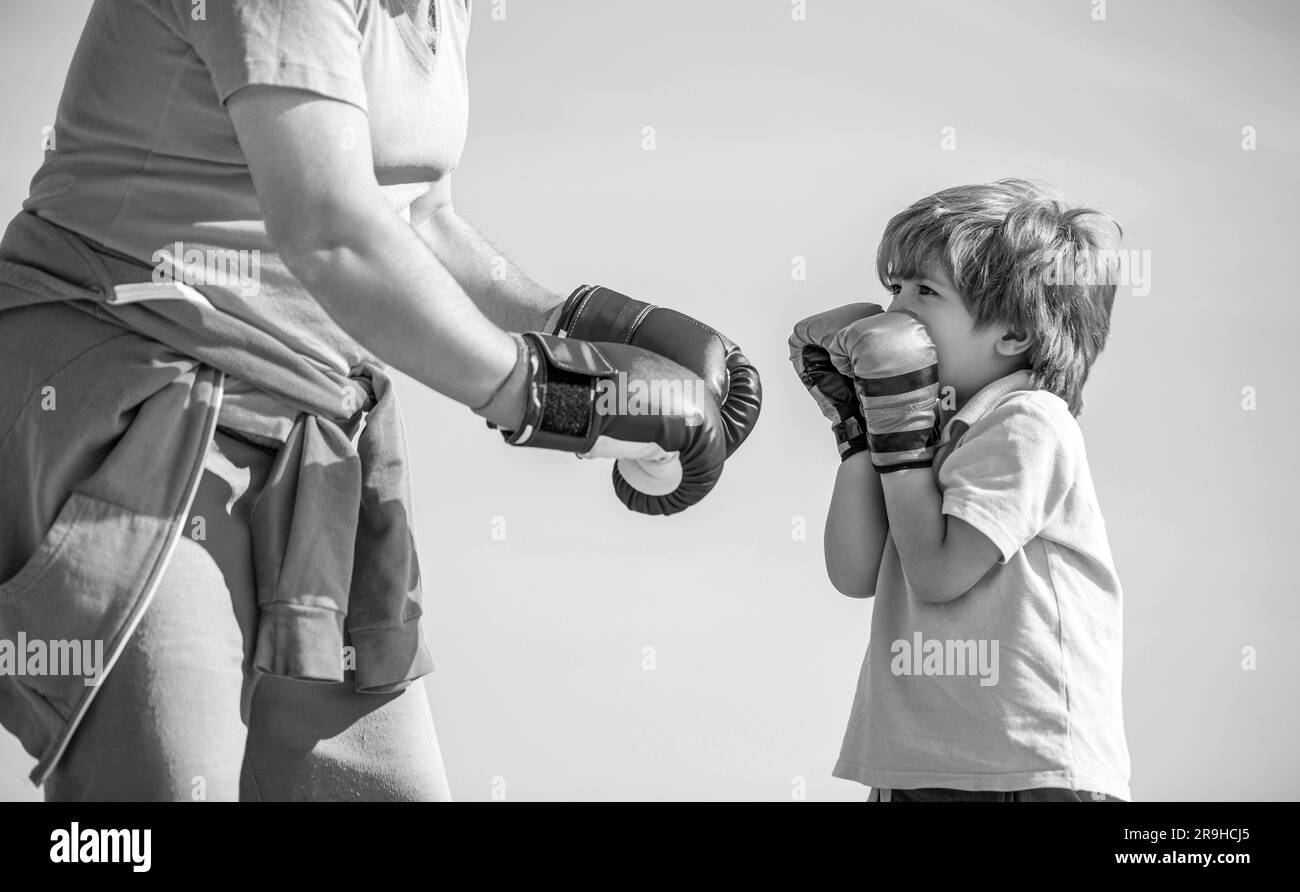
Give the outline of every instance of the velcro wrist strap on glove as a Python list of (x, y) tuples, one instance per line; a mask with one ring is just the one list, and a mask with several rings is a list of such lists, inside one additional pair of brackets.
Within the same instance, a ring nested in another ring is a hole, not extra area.
[(851, 456), (870, 449), (868, 434), (857, 417), (850, 417), (841, 422), (831, 426), (836, 439), (838, 451), (842, 461), (846, 460)]
[(523, 445), (578, 453), (588, 451), (597, 437), (592, 420), (597, 378), (614, 378), (616, 370), (595, 345), (585, 341), (568, 339), (536, 332), (527, 332), (522, 334), (527, 350), (528, 373), (524, 415), (518, 431), (501, 431), (509, 445)]

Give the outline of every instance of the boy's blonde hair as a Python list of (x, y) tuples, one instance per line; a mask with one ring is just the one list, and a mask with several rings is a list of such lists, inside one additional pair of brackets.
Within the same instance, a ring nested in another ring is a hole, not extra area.
[[(1110, 216), (1091, 208), (1069, 208), (1055, 189), (1014, 177), (993, 183), (949, 188), (919, 200), (889, 221), (878, 249), (876, 265), (879, 280), (888, 287), (892, 278), (920, 278), (927, 263), (939, 263), (960, 293), (978, 328), (1002, 324), (1033, 337), (1026, 364), (1031, 371), (1035, 387), (1060, 395), (1076, 417), (1082, 410), (1082, 390), (1094, 361), (1105, 345), (1116, 286), (1115, 241), (1123, 232)], [(1114, 236), (1098, 223), (1114, 226)]]

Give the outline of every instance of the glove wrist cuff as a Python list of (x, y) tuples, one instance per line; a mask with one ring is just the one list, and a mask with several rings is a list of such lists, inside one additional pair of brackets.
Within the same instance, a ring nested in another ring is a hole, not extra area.
[(569, 329), (577, 312), (586, 299), (598, 286), (592, 286), (584, 284), (577, 287), (566, 299), (563, 304), (553, 329), (548, 333), (555, 336), (569, 336)]
[(594, 441), (596, 380), (615, 376), (615, 369), (593, 343), (528, 331), (520, 338), (526, 352), (525, 402), (523, 419), (516, 431), (502, 431), (505, 442), (511, 445), (579, 452), (589, 451)]
[(843, 421), (832, 425), (832, 430), (836, 437), (837, 447), (842, 461), (846, 460), (856, 454), (870, 449), (868, 436), (859, 419), (851, 416)]
[(876, 457), (874, 452), (872, 456), (874, 466), (879, 474), (883, 474), (910, 469), (931, 468), (933, 465), (933, 456), (925, 459), (920, 459), (891, 464), (880, 464), (875, 461)]

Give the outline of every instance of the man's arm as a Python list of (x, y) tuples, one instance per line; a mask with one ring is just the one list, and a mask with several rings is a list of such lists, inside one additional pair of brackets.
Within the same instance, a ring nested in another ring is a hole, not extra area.
[(912, 590), (921, 600), (934, 603), (950, 601), (964, 594), (980, 580), (1001, 556), (998, 548), (989, 538), (961, 519), (942, 513), (942, 496), (929, 467), (888, 472), (880, 475), (888, 517), (905, 576)]
[(873, 596), (889, 524), (879, 475), (872, 465), (869, 452), (863, 451), (849, 457), (840, 464), (826, 522), (824, 537), (825, 560), (828, 576), (837, 590), (850, 597), (865, 598)]
[(250, 86), (233, 93), (227, 106), (251, 173), (271, 242), (290, 270), (343, 329), (378, 357), (435, 390), (471, 407), (493, 402), (480, 414), (504, 428), (513, 429), (524, 415), (524, 378), (516, 373), (518, 352), (515, 340), (485, 317), (407, 223), (392, 211), (375, 180), (367, 117), (359, 107), (305, 91), (279, 87)]
[(566, 336), (580, 340), (621, 343), (645, 349), (682, 366), (702, 378), (720, 405), (728, 457), (748, 438), (759, 416), (762, 390), (758, 372), (736, 344), (711, 327), (678, 311), (641, 302), (606, 287), (583, 286), (568, 296), (552, 293), (527, 277), (455, 211), (451, 201), (449, 177), (441, 179), (411, 206), (411, 226), (486, 316), (507, 332), (555, 332), (568, 305), (570, 311), (563, 321)]
[(411, 226), (484, 315), (504, 331), (552, 331), (566, 296), (550, 292), (525, 275), (471, 225), (457, 214), (451, 201), (449, 177), (445, 177), (411, 205)]

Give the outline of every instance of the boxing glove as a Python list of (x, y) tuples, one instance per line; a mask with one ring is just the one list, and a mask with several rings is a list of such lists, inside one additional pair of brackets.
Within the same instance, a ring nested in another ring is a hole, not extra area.
[(828, 351), (835, 369), (853, 378), (865, 420), (873, 464), (880, 473), (931, 466), (941, 433), (937, 351), (925, 327), (913, 312), (908, 310), (879, 313), (849, 324), (832, 338)]
[(797, 323), (789, 339), (790, 359), (797, 375), (813, 397), (824, 415), (831, 423), (841, 461), (868, 449), (866, 424), (852, 377), (841, 373), (832, 363), (828, 348), (834, 337), (844, 328), (854, 322), (884, 312), (883, 308), (873, 303), (854, 303), (813, 315)]
[(582, 285), (567, 298), (552, 334), (591, 341), (623, 343), (649, 350), (687, 368), (704, 380), (719, 404), (728, 458), (740, 446), (753, 429), (761, 409), (762, 394), (759, 374), (734, 343), (710, 327), (680, 312), (635, 300), (605, 287)]
[(604, 343), (531, 332), (518, 336), (526, 365), (524, 414), (517, 430), (501, 432), (509, 445), (563, 450), (587, 458), (614, 458), (613, 481), (616, 494), (629, 509), (647, 515), (672, 515), (700, 501), (720, 479), (726, 455), (723, 429), (716, 400), (700, 378), (687, 369), (651, 351), (626, 344)]

